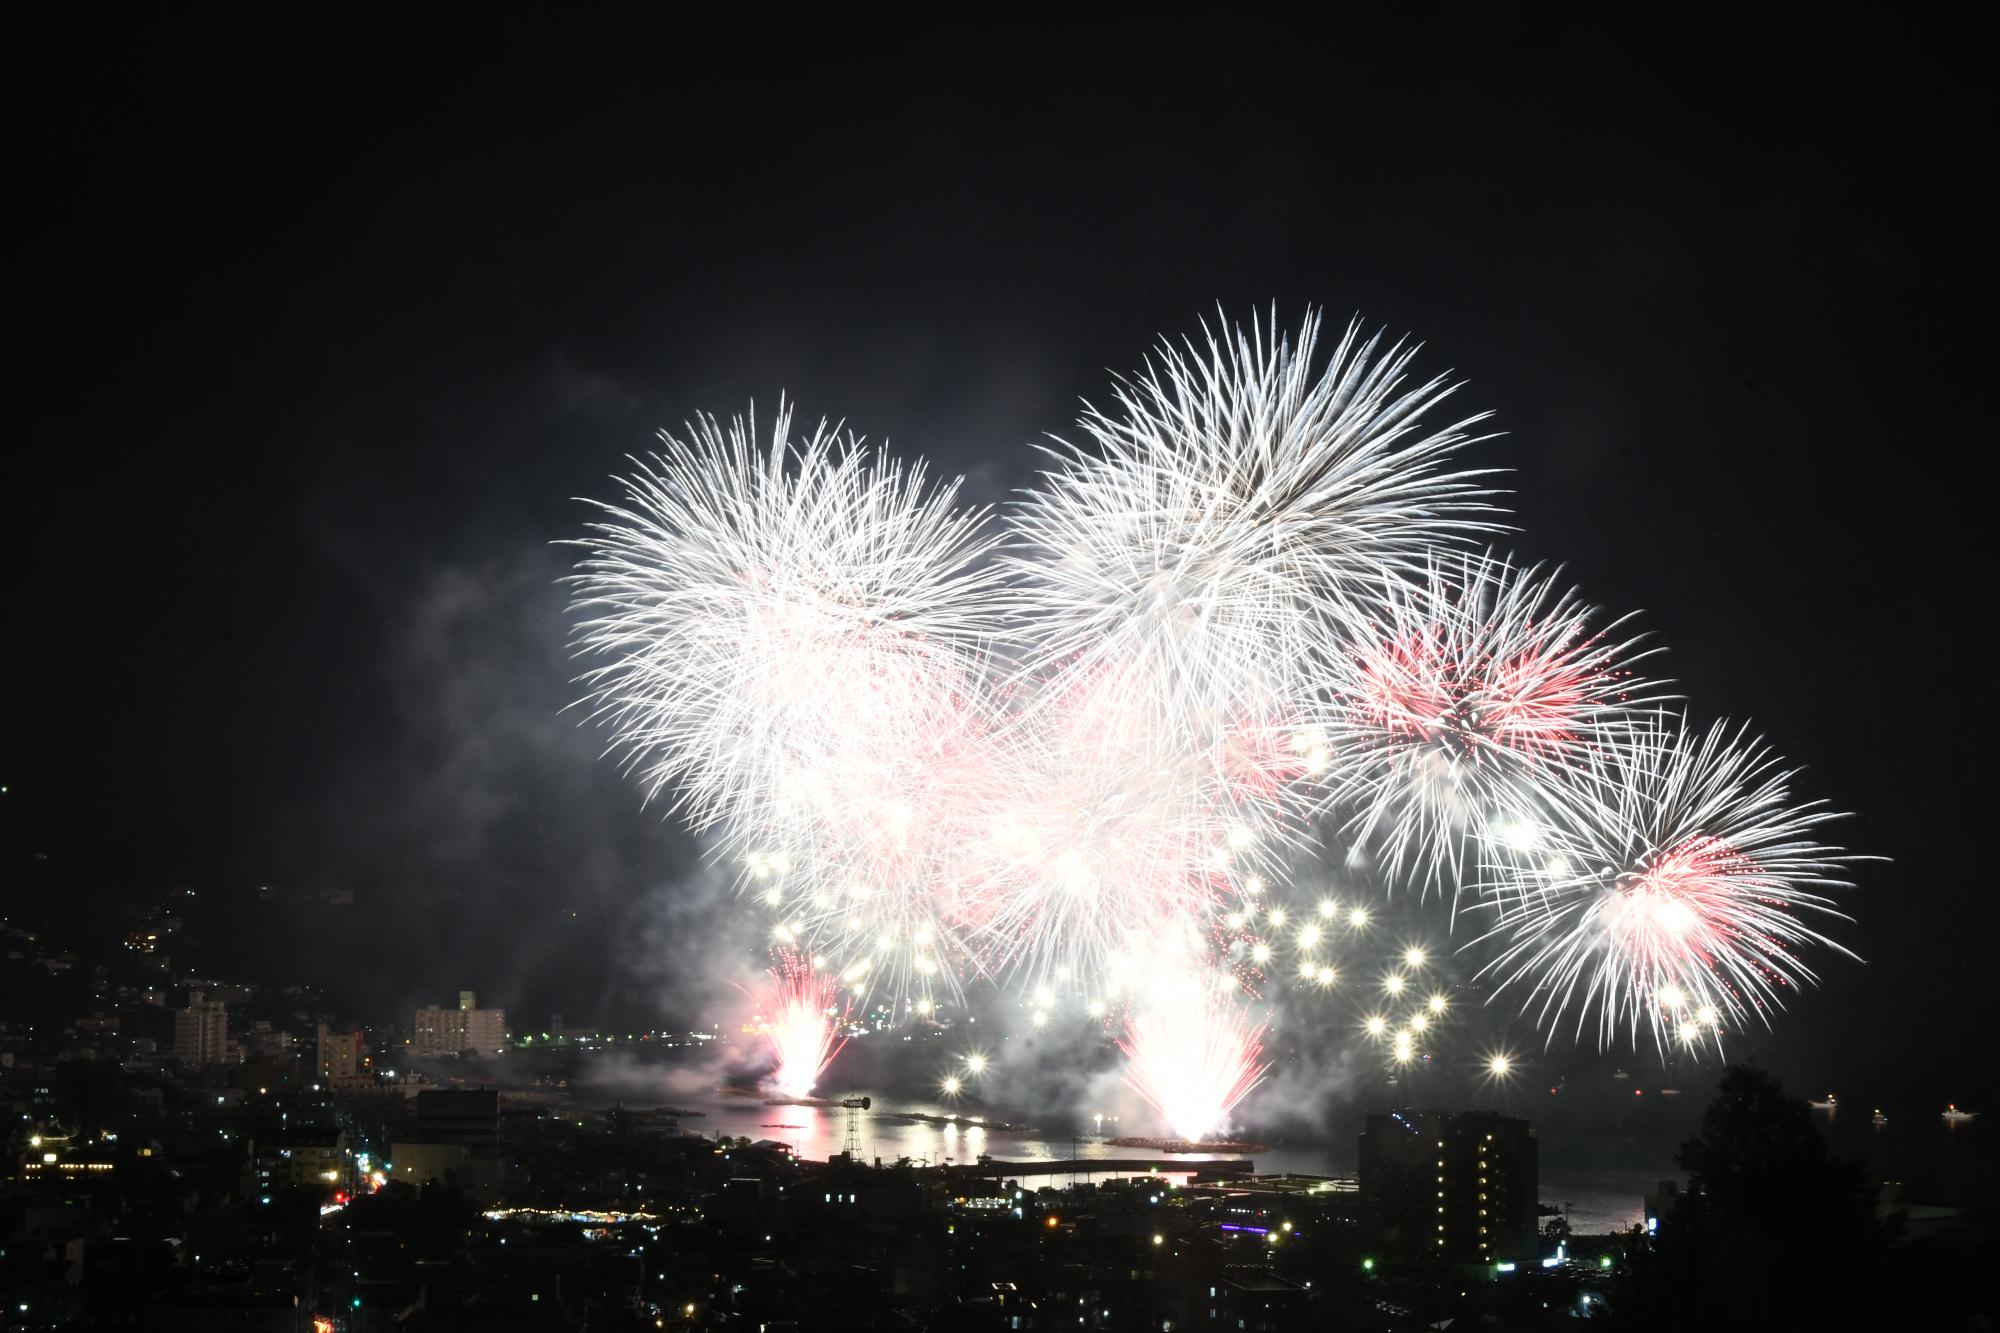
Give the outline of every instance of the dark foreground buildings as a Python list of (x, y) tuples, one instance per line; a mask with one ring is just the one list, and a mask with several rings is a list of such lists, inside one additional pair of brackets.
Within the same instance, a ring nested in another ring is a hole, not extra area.
[(1538, 1155), (1534, 1134), (1527, 1121), (1489, 1112), (1403, 1111), (1369, 1115), (1360, 1141), (1359, 1176), (1364, 1225), (1390, 1251), (1412, 1259), (1426, 1253), (1449, 1263), (1519, 1262), (1537, 1257)]

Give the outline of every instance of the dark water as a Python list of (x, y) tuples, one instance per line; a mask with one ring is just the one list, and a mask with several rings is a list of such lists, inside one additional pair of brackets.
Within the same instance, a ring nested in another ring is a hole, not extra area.
[(1868, 1108), (1843, 1106), (1834, 1112), (1814, 1112), (1836, 1153), (1863, 1161), (1874, 1179), (1903, 1182), (1909, 1198), (1965, 1205), (1994, 1199), (2000, 1181), (1993, 1126), (1985, 1115), (1971, 1122), (1948, 1123), (1939, 1114), (1920, 1111), (1890, 1116), (1888, 1125), (1873, 1126)]
[[(971, 1162), (983, 1154), (1009, 1161), (1131, 1158), (1156, 1154), (1116, 1146), (1087, 1129), (1074, 1137), (1039, 1129), (1025, 1132), (989, 1128), (976, 1120), (985, 1113), (945, 1101), (858, 1089), (852, 1095), (869, 1095), (876, 1109), (851, 1117), (856, 1145), (863, 1159), (908, 1159), (922, 1163)], [(753, 1099), (709, 1095), (679, 1099), (675, 1104), (705, 1113), (681, 1122), (686, 1131), (782, 1141), (803, 1157), (819, 1160), (846, 1149), (850, 1120), (848, 1112), (831, 1108), (765, 1105)], [(1583, 1233), (1627, 1229), (1640, 1219), (1642, 1194), (1660, 1177), (1657, 1169), (1649, 1168), (1569, 1169), (1542, 1172), (1541, 1196), (1549, 1203), (1569, 1206), (1573, 1228)], [(1255, 1155), (1258, 1172), (1352, 1176), (1356, 1158), (1355, 1144), (1292, 1142)], [(959, 1118), (956, 1124), (943, 1126), (895, 1121), (894, 1110)], [(1183, 1156), (1190, 1172), (1200, 1168), (1199, 1156)], [(1068, 1183), (1064, 1176), (1050, 1178), (1050, 1183)]]
[[(1366, 1114), (1398, 1107), (1443, 1108), (1480, 1106), (1529, 1119), (1539, 1138), (1541, 1200), (1566, 1209), (1579, 1234), (1623, 1230), (1642, 1220), (1642, 1196), (1663, 1180), (1678, 1178), (1674, 1152), (1697, 1129), (1715, 1071), (1665, 1087), (1658, 1073), (1627, 1076), (1608, 1065), (1557, 1080), (1520, 1078), (1503, 1087), (1421, 1080), (1360, 1080), (1310, 1107), (1275, 1106), (1255, 1093), (1240, 1111), (1240, 1137), (1270, 1146), (1255, 1156), (1259, 1172), (1352, 1176)], [(1105, 1142), (1110, 1135), (1163, 1133), (1130, 1108), (1124, 1125), (1074, 1111), (1084, 1084), (1064, 1090), (1063, 1105), (1007, 1105), (1005, 1079), (984, 1079), (980, 1098), (947, 1099), (936, 1090), (937, 1053), (885, 1042), (851, 1043), (818, 1093), (827, 1097), (869, 1096), (875, 1109), (852, 1118), (855, 1146), (863, 1159), (969, 1162), (984, 1154), (1004, 1160), (1086, 1160), (1138, 1155)], [(571, 1079), (571, 1096), (584, 1104), (671, 1105), (703, 1112), (682, 1122), (687, 1131), (782, 1141), (804, 1158), (823, 1159), (846, 1148), (851, 1118), (841, 1109), (765, 1105), (758, 1098), (721, 1095), (720, 1087), (755, 1083), (755, 1050), (730, 1052), (628, 1047), (613, 1055), (570, 1052), (508, 1057), (489, 1070), (504, 1083), (524, 1083), (535, 1073), (559, 1070)], [(1871, 1107), (1843, 1100), (1837, 1113), (1813, 1112), (1835, 1153), (1862, 1161), (1875, 1179), (1904, 1182), (1909, 1199), (1966, 1204), (1995, 1197), (1994, 1131), (1985, 1118), (1949, 1126), (1931, 1106), (1893, 1104), (1886, 1125), (1871, 1124)], [(957, 1119), (945, 1125), (896, 1121), (895, 1110)], [(984, 1121), (1034, 1125), (1026, 1132), (991, 1128)]]

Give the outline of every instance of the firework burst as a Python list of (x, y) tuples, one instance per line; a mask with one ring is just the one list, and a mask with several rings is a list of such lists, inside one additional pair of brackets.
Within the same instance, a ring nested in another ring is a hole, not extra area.
[(1146, 955), (1163, 934), (1205, 929), (1220, 913), (1235, 883), (1271, 868), (1269, 831), (1279, 814), (1262, 803), (1273, 798), (1247, 785), (1239, 790), (1220, 778), (1217, 758), (1183, 733), (1164, 734), (1154, 726), (1124, 672), (1063, 676), (1009, 731), (1001, 753), (1011, 768), (1005, 799), (991, 804), (973, 851), (986, 877), (979, 893), (966, 896), (968, 933), (992, 969), (1021, 976), (1029, 984), (1103, 995), (1116, 992), (1124, 959)]
[(1112, 411), (1088, 410), (1080, 423), (1090, 448), (1058, 443), (1051, 468), (1010, 513), (1011, 551), (1005, 557), (1031, 670), (1126, 673), (1153, 725), (1171, 734), (1202, 733), (1242, 716), (1281, 723), (1310, 696), (1331, 618), (1381, 582), (1385, 572), (1414, 565), (1428, 547), (1490, 526), (1478, 472), (1444, 470), (1481, 416), (1427, 430), (1420, 419), (1452, 390), (1441, 378), (1405, 387), (1412, 348), (1381, 348), (1350, 325), (1322, 370), (1315, 371), (1319, 319), (1309, 314), (1295, 343), (1257, 326), (1178, 347), (1162, 342), (1155, 361), (1115, 387)]
[(1645, 654), (1615, 636), (1622, 622), (1594, 630), (1595, 611), (1538, 568), (1521, 569), (1491, 555), (1435, 555), (1419, 580), (1387, 589), (1381, 606), (1349, 640), (1333, 679), (1325, 729), (1334, 749), (1334, 803), (1353, 811), (1348, 825), (1354, 836), (1378, 847), (1392, 877), (1408, 871), (1423, 889), (1465, 882), (1466, 849), (1476, 833), (1498, 823), (1504, 829), (1524, 783), (1558, 781), (1648, 689), (1629, 666)]
[(671, 786), (692, 827), (714, 833), (716, 853), (738, 861), (772, 907), (797, 909), (788, 928), (810, 938), (831, 923), (833, 951), (853, 952), (857, 935), (946, 948), (950, 922), (940, 919), (930, 889), (959, 830), (951, 797), (981, 765), (985, 640), (996, 624), (981, 513), (955, 510), (953, 486), (929, 487), (921, 464), (907, 469), (824, 424), (795, 444), (784, 407), (761, 445), (754, 416), (724, 424), (705, 416), (623, 480), (624, 502), (602, 505), (571, 583), (577, 652), (595, 664), (581, 676), (587, 706), (650, 799)]
[(981, 692), (967, 693), (955, 718), (939, 718), (922, 754), (909, 758), (893, 783), (854, 789), (834, 807), (842, 817), (822, 820), (802, 873), (754, 855), (749, 859), (757, 897), (774, 915), (773, 933), (780, 942), (808, 941), (825, 956), (842, 959), (841, 979), (858, 996), (877, 995), (894, 1011), (914, 1006), (926, 1013), (939, 994), (958, 994), (963, 974), (983, 975), (991, 970), (973, 930), (992, 900), (993, 878), (977, 854), (996, 811), (1013, 808), (1017, 800), (1003, 740), (992, 732), (995, 717)]
[(1846, 886), (1838, 875), (1851, 858), (1815, 839), (1816, 827), (1837, 816), (1815, 803), (1794, 804), (1788, 791), (1793, 773), (1745, 729), (1716, 724), (1698, 735), (1685, 731), (1683, 719), (1654, 714), (1636, 720), (1615, 743), (1589, 752), (1565, 795), (1522, 817), (1536, 820), (1532, 851), (1491, 845), (1487, 866), (1499, 875), (1508, 893), (1494, 902), (1498, 920), (1489, 934), (1505, 946), (1481, 974), (1531, 991), (1523, 1007), (1552, 1029), (1573, 1009), (1579, 1036), (1594, 1013), (1602, 1046), (1627, 1027), (1635, 1043), (1643, 1026), (1662, 1047), (1672, 1038), (1691, 1043), (1782, 1005), (1782, 993), (1816, 977), (1796, 953), (1802, 944), (1841, 948), (1807, 923), (1809, 918), (1838, 916), (1824, 890)]
[(572, 586), (578, 654), (603, 661), (582, 675), (592, 716), (611, 730), (612, 746), (652, 798), (673, 783), (697, 828), (758, 829), (774, 816), (811, 817), (855, 777), (871, 779), (932, 747), (941, 721), (955, 726), (991, 622), (981, 513), (954, 510), (954, 486), (928, 487), (922, 465), (905, 468), (822, 424), (803, 443), (791, 443), (789, 409), (782, 409), (761, 453), (754, 419), (699, 418), (685, 443), (663, 433), (665, 448), (623, 480), (624, 504), (596, 504), (607, 518), (591, 526)]
[(1769, 1008), (1811, 973), (1796, 958), (1843, 857), (1811, 837), (1824, 812), (1788, 803), (1786, 772), (1741, 732), (1691, 738), (1635, 706), (1661, 697), (1632, 674), (1635, 646), (1546, 573), (1461, 547), (1496, 526), (1486, 475), (1458, 463), (1481, 414), (1438, 427), (1424, 422), (1456, 386), (1408, 379), (1414, 349), (1347, 330), (1322, 359), (1317, 314), (1290, 339), (1258, 322), (1170, 345), (1081, 419), (1082, 445), (1057, 443), (1042, 479), (1007, 511), (1004, 545), (944, 487), (824, 423), (797, 440), (783, 405), (767, 439), (752, 418), (700, 418), (623, 478), (621, 500), (597, 505), (571, 586), (585, 707), (650, 802), (664, 794), (770, 914), (773, 939), (823, 961), (773, 972), (780, 1089), (809, 1089), (837, 1047), (836, 998), (875, 997), (894, 1015), (935, 1016), (934, 995), (977, 977), (1024, 984), (1041, 1027), (1061, 994), (1124, 1036), (1129, 1078), (1182, 1135), (1210, 1133), (1262, 1075), (1262, 985), (1364, 994), (1397, 1063), (1415, 1060), (1453, 1002), (1406, 959), (1377, 995), (1364, 971), (1342, 982), (1332, 937), (1366, 929), (1366, 908), (1332, 901), (1288, 915), (1283, 894), (1321, 816), (1335, 814), (1353, 858), (1421, 891), (1470, 886), (1501, 947), (1487, 974), (1524, 989), (1546, 1025), (1566, 1018), (1693, 1042)]

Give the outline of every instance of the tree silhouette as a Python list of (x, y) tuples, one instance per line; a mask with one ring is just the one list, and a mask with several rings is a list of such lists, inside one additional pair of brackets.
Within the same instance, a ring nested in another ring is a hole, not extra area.
[(1776, 1078), (1756, 1069), (1734, 1066), (1726, 1069), (1696, 1136), (1682, 1144), (1676, 1159), (1689, 1176), (1689, 1188), (1672, 1214), (1661, 1220), (1657, 1243), (1636, 1263), (1634, 1285), (1622, 1314), (1632, 1326), (1651, 1328), (1751, 1329), (1887, 1327), (1885, 1274), (1891, 1235), (1875, 1218), (1873, 1195), (1858, 1164), (1830, 1156), (1804, 1102), (1787, 1097)]

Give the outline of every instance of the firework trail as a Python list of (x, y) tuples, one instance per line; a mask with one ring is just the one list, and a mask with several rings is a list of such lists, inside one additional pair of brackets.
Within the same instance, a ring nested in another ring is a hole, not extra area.
[(795, 1098), (808, 1096), (847, 1040), (840, 1030), (847, 1019), (847, 1008), (841, 1004), (839, 983), (814, 968), (810, 959), (787, 951), (778, 951), (770, 974), (771, 983), (762, 1000), (768, 1042), (776, 1062), (770, 1081), (778, 1095)]
[(1646, 654), (1613, 637), (1623, 621), (1594, 630), (1595, 611), (1548, 573), (1487, 555), (1450, 553), (1433, 556), (1420, 579), (1388, 588), (1379, 607), (1348, 641), (1332, 680), (1324, 727), (1334, 751), (1333, 804), (1354, 811), (1347, 824), (1354, 836), (1377, 847), (1391, 877), (1409, 871), (1421, 889), (1464, 885), (1468, 844), (1489, 829), (1505, 838), (1524, 784), (1561, 784), (1567, 769), (1600, 743), (1649, 689), (1629, 667)]
[(1816, 828), (1837, 816), (1815, 803), (1794, 804), (1788, 790), (1793, 773), (1745, 729), (1715, 724), (1699, 735), (1686, 731), (1684, 719), (1656, 713), (1636, 720), (1616, 743), (1590, 752), (1563, 797), (1522, 814), (1527, 834), (1490, 847), (1486, 865), (1508, 888), (1489, 934), (1505, 946), (1481, 974), (1530, 991), (1524, 1006), (1552, 1029), (1574, 1008), (1579, 1037), (1594, 1012), (1601, 1046), (1626, 1027), (1635, 1043), (1643, 1026), (1663, 1049), (1670, 1040), (1693, 1044), (1782, 1004), (1781, 991), (1816, 979), (1795, 951), (1807, 943), (1848, 952), (1806, 923), (1805, 916), (1839, 916), (1822, 890), (1847, 886), (1837, 875), (1851, 858), (1815, 840)]

